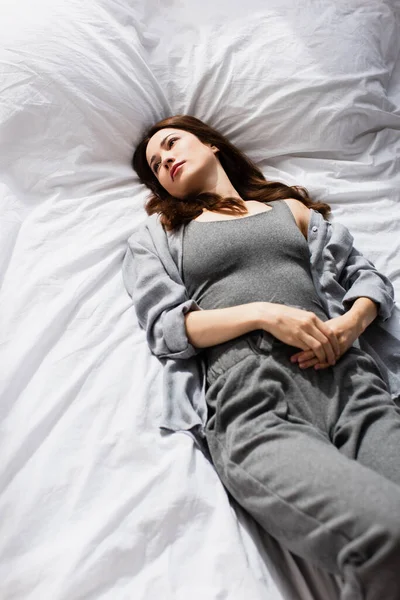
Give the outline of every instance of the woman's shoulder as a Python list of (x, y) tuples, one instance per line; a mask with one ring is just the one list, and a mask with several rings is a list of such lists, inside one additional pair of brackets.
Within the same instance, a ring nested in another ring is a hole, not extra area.
[(308, 234), (308, 230), (311, 216), (311, 212), (309, 208), (299, 200), (292, 198), (282, 199), (290, 209), (295, 220), (297, 225), (304, 236), (307, 240)]
[(162, 225), (159, 221), (157, 214), (152, 214), (147, 216), (141, 221), (135, 225), (128, 239), (128, 244), (139, 239), (148, 237), (150, 231), (155, 230), (162, 229)]
[(169, 263), (171, 258), (178, 264), (182, 240), (181, 239), (181, 228), (176, 231), (167, 231), (162, 224), (158, 214), (152, 214), (140, 222), (128, 238), (128, 245), (133, 254), (139, 253), (143, 258), (148, 255), (159, 258), (164, 263)]

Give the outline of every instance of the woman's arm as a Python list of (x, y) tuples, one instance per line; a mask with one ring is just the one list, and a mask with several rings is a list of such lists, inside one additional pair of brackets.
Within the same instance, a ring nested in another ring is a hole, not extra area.
[(393, 284), (382, 272), (378, 271), (373, 263), (354, 247), (354, 240), (349, 230), (342, 224), (338, 222), (331, 223), (324, 221), (321, 215), (315, 212), (310, 220), (309, 236), (310, 259), (314, 275), (318, 274), (319, 280), (315, 283), (326, 297), (331, 299), (337, 308), (342, 304), (342, 313), (349, 311), (355, 300), (364, 297), (373, 301), (378, 307), (377, 317), (386, 321), (391, 315), (395, 305)]
[(188, 298), (186, 289), (178, 274), (174, 278), (173, 267), (164, 263), (159, 255), (149, 234), (142, 230), (137, 235), (131, 236), (122, 269), (125, 286), (132, 299), (140, 325), (145, 330), (148, 344), (152, 352), (160, 358), (189, 358), (197, 353), (199, 349), (218, 344), (256, 329), (265, 329), (283, 341), (299, 348), (312, 348), (321, 360), (333, 361), (337, 350), (337, 340), (320, 319), (310, 312), (272, 303), (260, 302), (214, 310), (202, 310), (195, 301)]
[(374, 264), (365, 257), (357, 249), (353, 247), (341, 274), (339, 282), (347, 292), (342, 300), (344, 309), (349, 312), (357, 300), (361, 298), (368, 299), (374, 303), (377, 309), (376, 316), (383, 320), (387, 320), (391, 315), (395, 306), (394, 291), (393, 285), (385, 275), (377, 270)]
[(185, 330), (184, 315), (190, 311), (201, 310), (195, 301), (188, 299), (184, 285), (171, 279), (155, 249), (150, 236), (140, 231), (137, 236), (130, 237), (122, 268), (123, 278), (127, 292), (131, 296), (139, 323), (146, 333), (147, 342), (153, 354), (160, 358), (168, 358), (185, 359), (193, 356), (199, 351), (189, 343)]
[(185, 317), (185, 323), (188, 339), (193, 346), (204, 348), (220, 344), (256, 329), (262, 329), (270, 333), (283, 342), (295, 347), (305, 349), (311, 348), (320, 361), (333, 365), (340, 352), (339, 344), (334, 332), (312, 312), (280, 304), (265, 302), (254, 302), (247, 304), (220, 309), (205, 310), (189, 313)]
[(376, 303), (369, 298), (365, 297), (360, 297), (355, 300), (353, 304), (346, 314), (353, 324), (354, 329), (358, 332), (358, 336), (362, 334), (369, 325), (374, 321), (378, 314), (378, 307)]
[[(370, 311), (372, 305), (364, 301), (368, 299), (377, 307), (377, 314), (370, 320), (363, 330), (378, 316), (383, 320), (388, 320), (394, 308), (394, 287), (387, 277), (376, 269), (375, 265), (353, 246), (353, 237), (345, 226), (339, 223), (332, 224), (328, 223), (330, 235), (323, 251), (325, 260), (332, 272), (332, 276), (344, 291), (342, 301), (344, 311), (350, 312), (357, 300), (364, 298), (363, 302), (357, 304), (357, 308), (352, 311), (353, 316), (362, 324), (374, 313)], [(301, 202), (295, 199), (285, 200), (291, 210), (300, 230), (307, 239), (312, 211)]]
[[(335, 334), (338, 341), (340, 352), (338, 358), (345, 353), (372, 322), (376, 318), (378, 311), (377, 305), (368, 298), (361, 297), (356, 299), (349, 311), (340, 316), (331, 319), (325, 323)], [(291, 360), (293, 363), (298, 362), (301, 369), (312, 367), (316, 369), (324, 369), (332, 365), (325, 361), (320, 361), (313, 350), (306, 350), (292, 355)]]
[(190, 312), (185, 315), (185, 323), (187, 335), (190, 343), (194, 346), (200, 348), (204, 348), (220, 344), (260, 328), (259, 323), (260, 317), (258, 303), (255, 302), (221, 309), (215, 309)]
[[(324, 260), (328, 261), (333, 276), (343, 291), (343, 296), (342, 300), (344, 312), (341, 316), (332, 319), (326, 323), (336, 334), (341, 350), (340, 355), (345, 353), (378, 315), (381, 319), (387, 319), (390, 315), (394, 305), (394, 289), (388, 278), (378, 271), (373, 264), (353, 247), (353, 239), (349, 231), (342, 224), (336, 224), (334, 228), (330, 225), (331, 235), (324, 249)], [(300, 228), (304, 234), (304, 227), (309, 227), (311, 211), (298, 201), (290, 200), (288, 203)], [(309, 350), (297, 353), (292, 356), (292, 362), (298, 362), (302, 368), (313, 366), (319, 368), (326, 368), (329, 364), (319, 362), (313, 350)], [(346, 253), (342, 250), (347, 247)]]

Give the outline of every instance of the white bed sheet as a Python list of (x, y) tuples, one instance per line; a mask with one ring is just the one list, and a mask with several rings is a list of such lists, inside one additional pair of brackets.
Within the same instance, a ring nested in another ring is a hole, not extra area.
[[(400, 37), (394, 2), (354, 1), (352, 12), (343, 0), (328, 8), (316, 0), (252, 0), (248, 2), (175, 1), (51, 0), (2, 0), (0, 30), (0, 285), (0, 444), (0, 596), (2, 600), (106, 600), (201, 599), (258, 600), (329, 600), (336, 596), (330, 580), (285, 552), (230, 503), (211, 465), (184, 434), (162, 436), (156, 426), (161, 407), (161, 366), (149, 352), (121, 279), (121, 265), (126, 242), (134, 225), (146, 217), (142, 207), (147, 192), (139, 185), (129, 165), (132, 149), (146, 127), (166, 115), (187, 112), (209, 121), (258, 162), (267, 177), (307, 186), (312, 194), (331, 203), (335, 217), (350, 227), (358, 245), (392, 280), (400, 298), (400, 146)], [(386, 325), (400, 337), (398, 314)]]

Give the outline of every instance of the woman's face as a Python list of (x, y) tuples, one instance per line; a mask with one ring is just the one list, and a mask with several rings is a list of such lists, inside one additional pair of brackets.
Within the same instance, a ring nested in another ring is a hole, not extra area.
[[(147, 144), (146, 155), (147, 162), (161, 185), (171, 196), (182, 199), (189, 195), (213, 189), (217, 183), (219, 161), (216, 155), (219, 149), (209, 144), (204, 144), (193, 134), (183, 130), (171, 128), (166, 128), (160, 130), (153, 135)], [(176, 165), (181, 165), (178, 169)]]

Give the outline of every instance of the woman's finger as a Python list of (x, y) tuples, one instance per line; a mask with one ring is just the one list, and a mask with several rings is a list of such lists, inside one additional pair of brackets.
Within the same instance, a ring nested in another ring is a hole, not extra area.
[(317, 363), (314, 367), (315, 370), (322, 370), (332, 366), (327, 363)]
[[(320, 360), (322, 362), (327, 362), (332, 365), (334, 365), (336, 361), (336, 353), (330, 341), (333, 338), (335, 346), (337, 341), (335, 335), (315, 314), (313, 319), (309, 326), (307, 333), (313, 337), (316, 341), (309, 345), (314, 351), (316, 355)], [(324, 334), (326, 330), (327, 335)]]
[(311, 367), (315, 365), (320, 364), (318, 358), (314, 357), (315, 358), (306, 361), (300, 362), (299, 363), (299, 368), (301, 369), (305, 369)]
[(326, 336), (328, 340), (328, 345), (325, 345), (327, 361), (332, 367), (340, 357), (342, 353), (342, 348), (341, 348), (339, 339), (334, 330), (328, 325), (330, 324), (320, 321), (316, 324), (320, 327), (320, 329)]
[(333, 349), (335, 356), (336, 359), (340, 358), (341, 352), (339, 341), (335, 333), (330, 328), (326, 323), (322, 322), (322, 330), (325, 334), (329, 340), (330, 343)]
[[(315, 355), (319, 360), (322, 363), (326, 362), (333, 358), (334, 356), (333, 350), (328, 341), (322, 333), (316, 328), (312, 335), (306, 332), (303, 333), (303, 339), (307, 346), (313, 350)], [(326, 347), (330, 347), (330, 353), (327, 357)]]
[(291, 362), (301, 362), (312, 359), (315, 355), (313, 350), (307, 349), (309, 350), (298, 352), (296, 353), (291, 356)]
[[(292, 363), (298, 362), (300, 365), (312, 360), (316, 356), (314, 350), (310, 349), (306, 349), (308, 350), (303, 350), (292, 355), (290, 359)], [(336, 361), (341, 357), (342, 351), (340, 347), (339, 342), (335, 334), (331, 332), (331, 337), (330, 339), (335, 356)], [(309, 362), (306, 366), (310, 366)]]
[(325, 352), (325, 359), (321, 362), (328, 362), (332, 367), (336, 362), (336, 352), (335, 348), (339, 349), (338, 348), (338, 343), (335, 335), (322, 321), (318, 320), (317, 324), (318, 330), (324, 337), (323, 345)]

